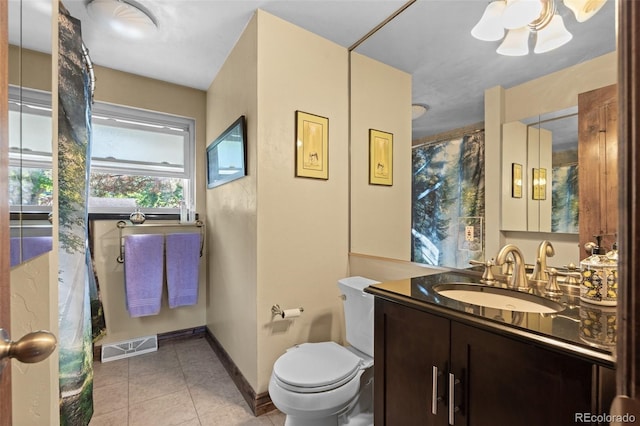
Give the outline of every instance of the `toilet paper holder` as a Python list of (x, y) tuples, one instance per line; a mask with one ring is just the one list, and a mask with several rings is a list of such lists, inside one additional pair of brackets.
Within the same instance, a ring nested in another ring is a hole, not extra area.
[(271, 307), (272, 316), (278, 316), (284, 319), (285, 318), (296, 317), (300, 315), (300, 313), (304, 312), (304, 308), (302, 307), (297, 308), (293, 309), (282, 309), (277, 303)]

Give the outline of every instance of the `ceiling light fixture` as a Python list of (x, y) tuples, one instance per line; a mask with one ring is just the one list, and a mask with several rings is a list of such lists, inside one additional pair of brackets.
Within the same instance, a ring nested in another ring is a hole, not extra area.
[(157, 28), (157, 22), (153, 15), (144, 7), (138, 3), (132, 0), (90, 0), (87, 6), (89, 14), (95, 19), (107, 25), (118, 33), (130, 38), (142, 38), (150, 35), (156, 32)]
[[(569, 42), (573, 36), (565, 27), (562, 17), (556, 11), (558, 0), (498, 0), (490, 2), (480, 20), (471, 31), (472, 36), (482, 41), (497, 41), (505, 38), (496, 51), (500, 54), (510, 56), (521, 56), (529, 54), (529, 35), (533, 32), (536, 36), (536, 42), (533, 53), (544, 53), (557, 48)], [(564, 0), (564, 5), (574, 13), (578, 22), (584, 22), (593, 16), (605, 4), (606, 0)]]
[(412, 104), (412, 120), (416, 120), (418, 118), (422, 116), (427, 112), (429, 108), (428, 105), (422, 104)]

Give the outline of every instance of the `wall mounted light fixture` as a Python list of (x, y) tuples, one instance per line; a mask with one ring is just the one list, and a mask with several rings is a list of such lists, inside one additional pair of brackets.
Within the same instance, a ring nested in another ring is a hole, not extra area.
[[(521, 56), (529, 54), (529, 36), (534, 33), (536, 37), (534, 53), (544, 53), (557, 48), (569, 42), (573, 36), (566, 28), (562, 18), (557, 12), (557, 5), (561, 0), (496, 0), (489, 4), (480, 20), (471, 31), (472, 36), (482, 41), (497, 41), (504, 38), (496, 53), (509, 56)], [(564, 5), (573, 12), (578, 22), (583, 22), (587, 20), (600, 10), (607, 0), (563, 0)]]

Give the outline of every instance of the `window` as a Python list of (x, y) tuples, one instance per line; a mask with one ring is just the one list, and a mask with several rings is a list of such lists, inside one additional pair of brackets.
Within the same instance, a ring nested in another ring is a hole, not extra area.
[(132, 212), (136, 207), (153, 212), (177, 212), (183, 200), (188, 207), (192, 205), (193, 196), (194, 150), (194, 120), (170, 115), (113, 105), (95, 103), (92, 112), (92, 154), (90, 184), (90, 212)]
[[(131, 213), (137, 206), (146, 212), (165, 213), (177, 213), (183, 201), (188, 207), (192, 206), (194, 198), (194, 170), (195, 120), (167, 114), (96, 102), (92, 107), (92, 142), (89, 208), (91, 212), (110, 213)], [(9, 93), (10, 104), (9, 119), (9, 170), (10, 203), (13, 211), (50, 211), (53, 197), (51, 98), (49, 93), (11, 86)]]
[(49, 93), (13, 86), (9, 86), (9, 93), (9, 202), (11, 211), (34, 212), (50, 211), (53, 199), (51, 97)]

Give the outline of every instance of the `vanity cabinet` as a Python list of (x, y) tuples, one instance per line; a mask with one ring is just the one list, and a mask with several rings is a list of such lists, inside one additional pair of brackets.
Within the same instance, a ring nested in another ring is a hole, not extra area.
[(525, 340), (519, 340), (439, 315), (376, 297), (375, 306), (375, 405), (375, 425), (429, 425), (562, 425), (575, 424), (575, 413), (607, 413), (615, 388), (615, 371), (584, 359), (555, 351)]

